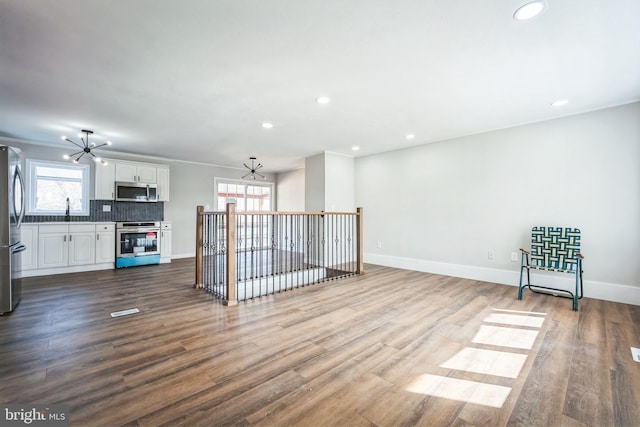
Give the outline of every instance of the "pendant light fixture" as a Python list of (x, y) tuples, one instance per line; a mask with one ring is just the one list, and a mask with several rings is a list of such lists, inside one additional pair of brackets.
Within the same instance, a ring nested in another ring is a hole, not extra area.
[(262, 179), (266, 181), (267, 177), (257, 172), (257, 170), (262, 169), (263, 165), (259, 163), (256, 166), (256, 157), (250, 157), (251, 165), (252, 166), (250, 166), (245, 163), (243, 163), (244, 167), (251, 171), (243, 176), (242, 175), (242, 179), (249, 179), (256, 180), (256, 176), (260, 177)]
[(65, 136), (63, 136), (60, 138), (71, 143), (81, 150), (71, 154), (66, 154), (62, 157), (65, 159), (73, 159), (72, 161), (77, 164), (80, 160), (85, 154), (92, 156), (94, 161), (103, 165), (107, 165), (107, 162), (98, 156), (97, 156), (91, 151), (104, 146), (113, 144), (109, 141), (102, 144), (98, 145), (89, 142), (89, 136), (93, 134), (94, 132), (90, 130), (81, 130), (82, 133), (78, 135), (83, 143), (81, 144), (77, 143)]

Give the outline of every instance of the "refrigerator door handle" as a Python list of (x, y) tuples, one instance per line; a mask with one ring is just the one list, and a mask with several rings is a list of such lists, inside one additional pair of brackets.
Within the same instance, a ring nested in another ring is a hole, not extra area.
[[(21, 228), (20, 227), (24, 218), (25, 212), (25, 198), (24, 183), (22, 175), (19, 166), (17, 166), (15, 171), (15, 175), (14, 180), (17, 179), (20, 185), (21, 196), (20, 199), (20, 214), (17, 220), (17, 228)], [(15, 211), (15, 192), (14, 195), (14, 201), (13, 199), (14, 207), (14, 213)]]
[(11, 246), (11, 252), (12, 254), (22, 252), (26, 250), (28, 248), (22, 243), (18, 243), (18, 244)]

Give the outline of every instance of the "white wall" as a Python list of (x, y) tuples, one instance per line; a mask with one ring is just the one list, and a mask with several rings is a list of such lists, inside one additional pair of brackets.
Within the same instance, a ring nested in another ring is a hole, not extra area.
[(305, 210), (305, 169), (299, 169), (277, 174), (277, 205), (276, 203), (277, 210), (282, 211), (296, 212)]
[(355, 212), (355, 164), (354, 157), (328, 152), (305, 158), (305, 210), (313, 212), (325, 211), (330, 212)]
[(304, 211), (319, 212), (325, 210), (325, 154), (323, 153), (305, 159), (305, 206)]
[(355, 212), (355, 163), (353, 157), (327, 152), (325, 154), (325, 211), (332, 212)]
[[(616, 300), (632, 298), (634, 304), (640, 304), (640, 264), (635, 259), (640, 251), (640, 102), (580, 115), (369, 156), (356, 158), (356, 205), (364, 208), (364, 261), (517, 285), (520, 262), (510, 262), (510, 254), (528, 246), (531, 227), (537, 225), (569, 226), (581, 228), (585, 276), (585, 296)], [(488, 250), (495, 250), (495, 260), (488, 260)]]

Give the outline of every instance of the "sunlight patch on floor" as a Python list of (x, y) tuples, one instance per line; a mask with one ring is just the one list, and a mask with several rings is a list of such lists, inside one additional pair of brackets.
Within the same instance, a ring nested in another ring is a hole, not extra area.
[(500, 309), (495, 308), (492, 310), (500, 312), (513, 313), (520, 314), (535, 315), (539, 315), (546, 316), (546, 313), (538, 312), (522, 311), (518, 310)]
[[(482, 324), (472, 340), (472, 344), (477, 344), (526, 350), (531, 350), (540, 331), (521, 327), (541, 329), (545, 319), (546, 313), (520, 311), (494, 308), (484, 319), (484, 323), (504, 324), (511, 327)], [(404, 390), (411, 392), (497, 408), (501, 408), (511, 392), (511, 387), (453, 378), (438, 375), (424, 374), (417, 377)], [(469, 372), (512, 379), (518, 378), (526, 362), (528, 355), (498, 349), (494, 350), (467, 346), (443, 363), (439, 367), (456, 371)]]
[(512, 388), (507, 387), (460, 379), (451, 378), (427, 374), (419, 376), (405, 390), (415, 393), (450, 399), (458, 401), (471, 403), (498, 408), (502, 407)]
[(484, 319), (484, 322), (493, 323), (506, 324), (516, 326), (536, 327), (537, 328), (541, 327), (544, 321), (544, 317), (537, 317), (516, 315), (512, 314), (496, 313), (492, 313)]
[(527, 355), (507, 352), (466, 347), (444, 363), (439, 367), (471, 372), (511, 378), (517, 378), (526, 360)]
[(531, 330), (526, 330), (514, 328), (509, 328), (494, 326), (482, 325), (472, 341), (473, 343), (480, 344), (485, 344), (497, 346), (515, 348), (529, 350), (532, 348), (539, 331)]

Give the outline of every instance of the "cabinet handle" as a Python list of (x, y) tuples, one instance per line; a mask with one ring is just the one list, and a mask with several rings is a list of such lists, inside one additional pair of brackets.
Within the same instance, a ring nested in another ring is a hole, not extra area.
[(99, 240), (99, 234), (97, 234), (96, 237), (97, 240)]
[(63, 240), (63, 242), (66, 242), (66, 237), (68, 236), (64, 235)]
[(72, 239), (72, 235), (69, 235), (69, 240), (71, 243)]

